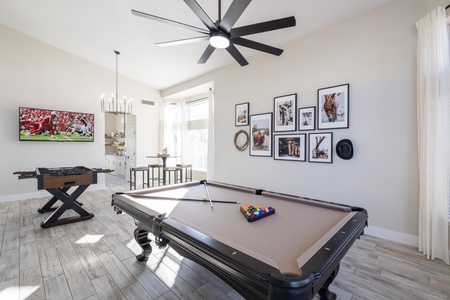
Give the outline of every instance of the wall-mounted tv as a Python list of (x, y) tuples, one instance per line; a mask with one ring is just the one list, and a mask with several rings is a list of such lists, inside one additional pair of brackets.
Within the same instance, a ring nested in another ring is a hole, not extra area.
[(40, 141), (63, 142), (94, 142), (94, 114), (46, 109), (23, 107), (19, 107), (19, 141)]

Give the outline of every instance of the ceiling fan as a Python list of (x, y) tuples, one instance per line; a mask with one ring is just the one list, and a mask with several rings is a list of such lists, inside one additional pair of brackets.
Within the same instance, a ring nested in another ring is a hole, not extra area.
[(296, 21), (294, 16), (282, 18), (240, 27), (232, 28), (252, 0), (234, 0), (223, 17), (221, 17), (221, 0), (218, 0), (218, 13), (219, 19), (214, 23), (198, 3), (194, 0), (183, 0), (204, 24), (207, 29), (201, 28), (149, 14), (131, 9), (131, 14), (164, 23), (174, 25), (203, 34), (204, 36), (190, 38), (158, 43), (156, 45), (161, 47), (185, 44), (201, 41), (209, 40), (209, 44), (198, 61), (199, 64), (205, 63), (213, 53), (216, 48), (225, 48), (241, 66), (248, 65), (247, 61), (235, 46), (238, 45), (279, 56), (284, 50), (243, 38), (243, 36), (296, 26)]

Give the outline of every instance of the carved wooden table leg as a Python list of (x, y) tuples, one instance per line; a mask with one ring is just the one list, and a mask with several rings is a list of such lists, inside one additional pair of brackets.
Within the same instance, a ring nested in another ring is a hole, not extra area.
[(143, 250), (141, 254), (137, 255), (136, 258), (139, 261), (147, 261), (152, 251), (152, 249), (151, 244), (150, 246), (151, 241), (148, 237), (148, 233), (147, 231), (142, 229), (136, 228), (134, 232), (134, 236), (136, 241), (140, 246)]

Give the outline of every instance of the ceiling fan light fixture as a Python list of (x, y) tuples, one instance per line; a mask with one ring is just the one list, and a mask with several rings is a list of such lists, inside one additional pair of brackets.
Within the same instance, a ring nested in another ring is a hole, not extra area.
[(236, 45), (279, 56), (284, 50), (243, 38), (243, 36), (251, 35), (296, 26), (296, 21), (294, 16), (288, 17), (237, 27), (234, 26), (252, 0), (227, 0), (231, 3), (222, 18), (221, 5), (222, 0), (218, 0), (218, 20), (214, 23), (209, 16), (198, 3), (197, 0), (184, 0), (185, 4), (190, 8), (207, 29), (202, 28), (161, 17), (134, 10), (130, 10), (132, 14), (138, 16), (163, 23), (170, 24), (202, 34), (203, 36), (166, 42), (164, 43), (157, 43), (158, 46), (165, 46), (185, 44), (209, 39), (209, 43), (197, 63), (202, 64), (206, 62), (215, 50), (217, 48), (222, 49), (226, 48), (227, 52), (242, 66), (248, 65), (248, 62), (235, 46)]
[(221, 33), (217, 33), (217, 34), (212, 35), (209, 40), (210, 45), (214, 47), (215, 48), (223, 49), (228, 47), (230, 45), (230, 41), (226, 35)]

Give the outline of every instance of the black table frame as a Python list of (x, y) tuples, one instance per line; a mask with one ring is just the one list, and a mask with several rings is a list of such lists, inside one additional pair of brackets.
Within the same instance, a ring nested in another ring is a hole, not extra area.
[[(94, 214), (90, 213), (82, 207), (83, 204), (75, 200), (90, 186), (88, 185), (80, 185), (70, 194), (66, 192), (71, 188), (69, 187), (56, 188), (50, 189), (45, 189), (54, 196), (41, 208), (37, 210), (39, 213), (43, 213), (51, 211), (54, 211), (45, 221), (41, 223), (41, 228), (46, 228), (74, 222), (86, 220), (94, 217)], [(79, 214), (79, 216), (68, 217), (59, 219), (61, 216), (67, 209), (71, 209)], [(64, 203), (58, 207), (53, 207), (53, 205), (59, 200)]]
[[(122, 197), (130, 197), (125, 193), (117, 193), (112, 196), (112, 205), (117, 213), (125, 212), (134, 218), (137, 227), (134, 232), (135, 239), (144, 251), (136, 257), (138, 261), (147, 261), (152, 249), (148, 233), (152, 233), (155, 238), (155, 243), (159, 248), (169, 245), (181, 255), (198, 263), (212, 272), (226, 282), (246, 299), (291, 299), (310, 300), (318, 293), (322, 299), (336, 299), (336, 295), (327, 289), (338, 273), (340, 262), (358, 237), (362, 235), (367, 224), (367, 211), (361, 208), (351, 207), (356, 213), (354, 217), (343, 226), (342, 230), (331, 238), (301, 269), (301, 276), (293, 277), (283, 275), (279, 270), (265, 263), (234, 249), (227, 245), (170, 218), (166, 218), (162, 215), (152, 216), (125, 202)], [(228, 255), (236, 251), (238, 255)]]

